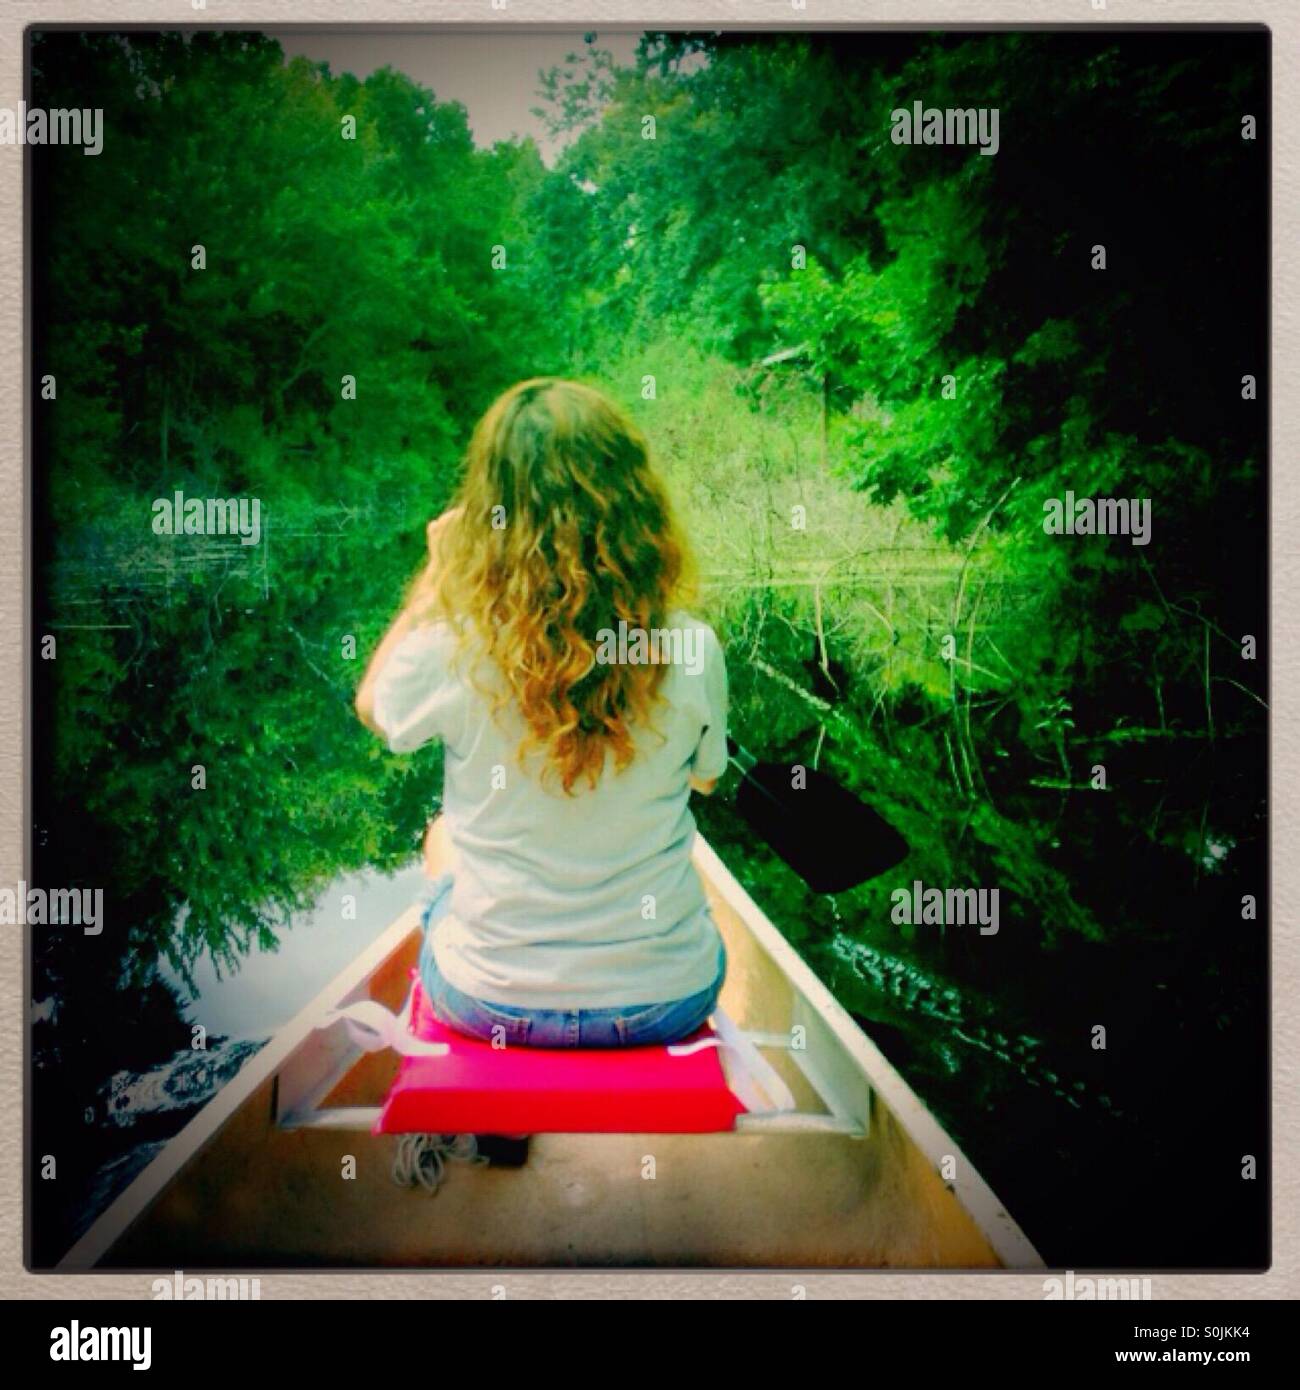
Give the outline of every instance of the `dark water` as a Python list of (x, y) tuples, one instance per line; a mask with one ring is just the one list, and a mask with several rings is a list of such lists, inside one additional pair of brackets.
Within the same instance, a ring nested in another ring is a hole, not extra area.
[[(818, 899), (764, 851), (723, 801), (702, 811), (701, 820), (722, 857), (962, 1148), (1050, 1265), (1115, 1269), (1258, 1268), (1268, 1263), (1267, 1031), (1256, 1003), (1267, 977), (1266, 933), (1241, 919), (1237, 891), (1242, 881), (1263, 882), (1261, 845), (1221, 859), (1195, 883), (1194, 905), (1180, 901), (1168, 926), (1103, 942), (1056, 940), (1003, 926), (996, 936), (980, 937), (976, 928), (901, 927), (864, 918), (849, 899)], [(1260, 1176), (1243, 1179), (1243, 1158), (1256, 1156)], [(1094, 1046), (1096, 1027), (1105, 1027), (1105, 1049)]]
[[(390, 876), (373, 872), (340, 876), (321, 894), (310, 911), (295, 917), (282, 932), (277, 952), (251, 954), (236, 973), (221, 975), (208, 960), (197, 968), (192, 992), (163, 966), (160, 975), (175, 994), (171, 1015), (152, 1030), (154, 1045), (147, 1062), (123, 1066), (106, 1052), (91, 1103), (58, 1150), (62, 1167), (57, 1185), (37, 1187), (37, 1264), (53, 1264), (168, 1142), (254, 1057), (268, 1039), (307, 1004), (411, 903), (418, 894), (423, 875), (417, 864)], [(62, 999), (55, 993), (38, 1002), (32, 1042), (37, 1073), (54, 1070), (69, 1044)], [(207, 1029), (206, 1046), (200, 1050), (175, 1044), (197, 1020)], [(341, 910), (346, 896), (355, 899), (355, 919)], [(96, 1009), (110, 1011), (101, 995)]]

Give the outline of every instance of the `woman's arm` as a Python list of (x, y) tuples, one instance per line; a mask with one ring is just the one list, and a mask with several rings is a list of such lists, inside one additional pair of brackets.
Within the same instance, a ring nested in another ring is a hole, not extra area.
[(422, 573), (407, 600), (390, 626), (372, 656), (355, 697), (355, 710), (361, 722), (374, 733), (382, 737), (383, 732), (374, 721), (374, 692), (378, 677), (394, 648), (413, 627), (415, 619), (414, 603), (418, 596), (422, 600), (427, 591), (425, 577)]
[(424, 569), (417, 578), (397, 615), (372, 655), (355, 697), (355, 707), (358, 717), (367, 728), (382, 738), (384, 733), (374, 722), (374, 692), (379, 675), (395, 647), (416, 624), (419, 614), (431, 597), (437, 573), (436, 565), (437, 539), (443, 527), (457, 512), (449, 512), (429, 523), (427, 533), (430, 556)]

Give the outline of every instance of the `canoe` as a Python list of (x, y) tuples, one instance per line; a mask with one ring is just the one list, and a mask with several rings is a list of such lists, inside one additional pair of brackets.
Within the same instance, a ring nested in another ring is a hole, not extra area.
[[(395, 1186), (392, 1173), (397, 1136), (370, 1133), (400, 1063), (391, 1052), (362, 1052), (343, 1026), (320, 1026), (333, 1011), (369, 998), (398, 1010), (421, 944), (417, 908), (407, 910), (233, 1078), (104, 1211), (59, 1264), (63, 1270), (312, 1267), (740, 1267), (1041, 1268), (1043, 1261), (1000, 1201), (909, 1086), (747, 894), (701, 835), (692, 852), (730, 958), (720, 1005), (784, 1077), (798, 1102), (796, 1111), (740, 1115), (734, 1131), (703, 1134), (537, 1134), (522, 1168), (449, 1164), (437, 1194)], [(445, 841), (428, 851), (432, 868), (446, 852)]]

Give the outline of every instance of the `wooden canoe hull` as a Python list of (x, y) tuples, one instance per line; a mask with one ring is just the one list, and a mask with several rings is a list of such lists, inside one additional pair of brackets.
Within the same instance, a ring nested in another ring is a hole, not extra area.
[(752, 1267), (1035, 1268), (1042, 1261), (994, 1195), (905, 1084), (756, 907), (701, 838), (695, 856), (730, 957), (722, 1005), (742, 1028), (781, 1039), (802, 1028), (809, 1074), (780, 1052), (771, 1057), (809, 1113), (799, 1127), (712, 1135), (539, 1135), (522, 1170), (452, 1164), (437, 1195), (395, 1187), (391, 1174), (396, 1138), (325, 1124), (285, 1127), (289, 1102), (316, 1087), (321, 1116), (341, 1122), (373, 1114), (397, 1069), (389, 1053), (347, 1057), (326, 1092), (319, 1082), (341, 1029), (313, 1033), (313, 1018), (346, 998), (371, 997), (398, 1008), (420, 945), (414, 911), (406, 914), (356, 966), (248, 1065), (107, 1210), (63, 1262), (62, 1268), (483, 1267)]

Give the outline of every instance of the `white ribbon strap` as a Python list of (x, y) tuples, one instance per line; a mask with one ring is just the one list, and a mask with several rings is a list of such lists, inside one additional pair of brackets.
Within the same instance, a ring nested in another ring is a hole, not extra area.
[(729, 1086), (750, 1113), (767, 1113), (797, 1110), (797, 1101), (788, 1086), (751, 1040), (720, 1008), (711, 1017), (716, 1036), (691, 1043), (668, 1046), (668, 1053), (674, 1056), (687, 1056), (710, 1047), (725, 1049), (734, 1064), (728, 1077)]
[[(716, 1010), (712, 1019), (715, 1036), (689, 1043), (668, 1046), (670, 1056), (687, 1056), (708, 1048), (725, 1049), (733, 1063), (727, 1080), (731, 1088), (750, 1113), (766, 1113), (797, 1110), (797, 1103), (788, 1086), (745, 1033), (741, 1031), (723, 1010)], [(375, 1000), (363, 1000), (327, 1013), (317, 1027), (324, 1028), (343, 1021), (352, 1041), (366, 1053), (390, 1049), (403, 1056), (445, 1056), (452, 1050), (448, 1044), (421, 1040), (411, 1033), (409, 1024), (413, 1000), (413, 990), (400, 1015), (395, 1015)]]
[(444, 1056), (451, 1052), (449, 1044), (422, 1040), (412, 1034), (409, 1027), (413, 996), (413, 991), (400, 1015), (395, 1015), (375, 1000), (364, 1000), (327, 1013), (318, 1027), (327, 1027), (338, 1021), (343, 1022), (353, 1042), (364, 1051), (373, 1052), (390, 1049), (403, 1056)]

